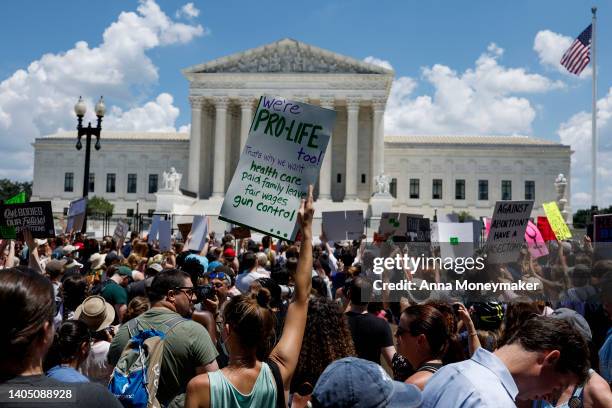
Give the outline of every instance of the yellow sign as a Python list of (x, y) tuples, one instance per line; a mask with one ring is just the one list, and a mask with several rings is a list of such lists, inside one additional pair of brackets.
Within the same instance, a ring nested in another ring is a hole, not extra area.
[(556, 237), (558, 241), (570, 239), (572, 236), (570, 231), (561, 214), (556, 202), (551, 202), (549, 203), (543, 203), (543, 207), (547, 218), (552, 229)]

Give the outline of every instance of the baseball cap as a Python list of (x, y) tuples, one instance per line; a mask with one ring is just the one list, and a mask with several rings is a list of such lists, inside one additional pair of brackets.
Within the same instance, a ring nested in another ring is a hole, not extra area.
[(115, 252), (113, 251), (112, 251), (108, 253), (105, 258), (105, 265), (108, 266), (112, 265), (115, 262), (117, 262), (121, 260), (123, 258)]
[(122, 265), (117, 268), (117, 273), (123, 276), (131, 277), (132, 275), (132, 271), (129, 267), (125, 266)]
[(223, 252), (223, 256), (226, 257), (236, 257), (236, 253), (234, 249), (232, 248), (226, 248)]
[(363, 359), (352, 357), (347, 357), (333, 362), (324, 370), (316, 384), (311, 397), (313, 407), (326, 408), (342, 408), (347, 407), (380, 408), (387, 407), (392, 408), (401, 407), (408, 408), (420, 406), (422, 399), (421, 392), (418, 387), (414, 385), (392, 380), (380, 365)]
[(592, 339), (592, 333), (590, 328), (587, 322), (584, 317), (575, 311), (571, 309), (565, 308), (558, 308), (549, 316), (558, 319), (562, 319), (566, 321), (585, 338), (586, 341), (590, 342)]

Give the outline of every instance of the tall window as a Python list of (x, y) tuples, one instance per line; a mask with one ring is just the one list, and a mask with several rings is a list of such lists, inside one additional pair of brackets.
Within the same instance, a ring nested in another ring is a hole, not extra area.
[(156, 174), (150, 174), (149, 177), (148, 189), (148, 193), (151, 194), (156, 193), (158, 189), (158, 175)]
[(89, 173), (88, 187), (88, 191), (92, 194), (95, 190), (95, 173)]
[(64, 191), (67, 192), (73, 192), (74, 188), (74, 173), (72, 172), (67, 172), (66, 174), (65, 172)]
[(137, 174), (128, 174), (127, 193), (136, 193), (137, 191)]
[(511, 180), (502, 180), (501, 188), (502, 192), (502, 200), (512, 200), (512, 184)]
[(115, 187), (116, 175), (113, 173), (109, 173), (107, 174), (106, 183), (106, 192), (109, 193), (115, 193), (116, 191)]
[(479, 180), (478, 183), (478, 199), (481, 200), (487, 201), (489, 198), (489, 185), (488, 180)]
[(455, 199), (458, 200), (465, 200), (465, 180), (463, 179), (457, 179), (455, 185)]
[(411, 199), (419, 199), (420, 195), (420, 180), (418, 179), (410, 179), (409, 190), (409, 195)]
[(389, 191), (391, 195), (395, 198), (397, 198), (397, 179), (393, 177), (389, 185)]
[(525, 182), (525, 200), (535, 200), (535, 181), (528, 180), (526, 181)]
[(432, 186), (432, 199), (442, 199), (442, 189), (443, 185), (442, 183), (442, 179), (433, 179)]

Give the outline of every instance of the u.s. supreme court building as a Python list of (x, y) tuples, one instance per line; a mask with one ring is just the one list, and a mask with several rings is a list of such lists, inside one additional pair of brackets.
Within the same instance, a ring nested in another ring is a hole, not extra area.
[[(554, 181), (561, 172), (570, 180), (570, 147), (543, 139), (515, 136), (433, 136), (385, 134), (384, 113), (394, 75), (393, 71), (290, 39), (284, 39), (274, 43), (184, 69), (183, 73), (189, 82), (191, 113), (191, 134), (102, 131), (101, 150), (92, 150), (89, 183), (90, 194), (107, 198), (115, 205), (115, 213), (133, 213), (138, 202), (140, 213), (152, 210), (182, 214), (218, 215), (224, 193), (229, 184), (246, 138), (258, 99), (263, 94), (280, 96), (337, 110), (337, 119), (316, 189), (316, 210), (363, 209), (367, 214), (376, 187), (375, 180), (383, 172), (389, 177), (393, 211), (418, 213), (431, 217), (436, 209), (439, 214), (467, 211), (475, 217), (491, 215), (494, 202), (502, 199), (535, 200), (533, 215), (543, 214), (541, 203), (556, 200)], [(54, 211), (60, 212), (82, 193), (84, 152), (75, 150), (75, 131), (39, 137), (34, 142), (35, 158), (33, 200), (52, 200)], [(161, 191), (163, 175), (172, 167), (182, 175), (181, 192)], [(566, 197), (572, 192), (568, 184)]]

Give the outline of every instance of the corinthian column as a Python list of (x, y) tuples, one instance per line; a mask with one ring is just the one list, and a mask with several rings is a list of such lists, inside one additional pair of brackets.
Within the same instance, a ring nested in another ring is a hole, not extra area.
[(376, 177), (384, 172), (384, 114), (386, 98), (375, 98), (372, 100), (373, 118), (373, 153), (371, 181), (371, 191), (374, 191), (374, 181)]
[(347, 132), (346, 155), (346, 167), (345, 200), (353, 200), (357, 199), (358, 167), (358, 119), (360, 98), (347, 98), (347, 107), (348, 117)]
[[(319, 180), (319, 192), (318, 199), (327, 200), (331, 200), (331, 189), (332, 167), (332, 150), (333, 152), (332, 134), (330, 134), (330, 138), (320, 171)], [(334, 109), (334, 96), (322, 97), (320, 100), (320, 107), (328, 109)]]
[(200, 166), (201, 160), (200, 155), (201, 149), (202, 127), (202, 111), (205, 100), (201, 97), (188, 97), (191, 105), (191, 126), (189, 148), (188, 181), (188, 190), (199, 195), (199, 184)]
[(241, 109), (241, 119), (240, 142), (240, 151), (242, 151), (246, 142), (250, 128), (251, 123), (253, 114), (253, 102), (254, 98), (250, 97), (241, 97), (239, 101)]
[(213, 100), (216, 112), (215, 126), (214, 147), (213, 181), (213, 197), (223, 197), (225, 186), (225, 177), (226, 145), (226, 129), (227, 109), (229, 101), (228, 97), (215, 97)]

